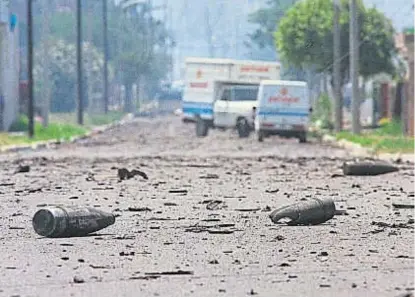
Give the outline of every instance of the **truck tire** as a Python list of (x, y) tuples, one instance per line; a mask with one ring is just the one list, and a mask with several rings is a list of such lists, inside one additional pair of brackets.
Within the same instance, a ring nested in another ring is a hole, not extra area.
[(206, 137), (208, 134), (208, 123), (204, 120), (200, 118), (199, 117), (196, 121), (196, 136), (199, 137)]
[(238, 132), (239, 138), (244, 138), (249, 137), (250, 133), (250, 128), (248, 122), (245, 118), (242, 118), (238, 120), (237, 125), (236, 127)]
[(306, 143), (307, 141), (307, 136), (306, 132), (302, 132), (304, 133), (301, 133), (298, 137), (300, 143)]
[(265, 136), (263, 131), (259, 130), (257, 133), (257, 138), (259, 142), (263, 142), (264, 140), (264, 136)]

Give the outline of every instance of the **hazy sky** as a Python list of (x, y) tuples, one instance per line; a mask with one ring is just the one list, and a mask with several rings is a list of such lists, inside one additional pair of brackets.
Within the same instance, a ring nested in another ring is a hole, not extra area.
[[(246, 34), (252, 31), (252, 27), (247, 22), (247, 17), (249, 13), (263, 6), (268, 0), (152, 0), (154, 6), (166, 4), (172, 8), (171, 13), (172, 26), (179, 44), (175, 51), (175, 69), (182, 67), (184, 57), (189, 56), (208, 56), (208, 48), (206, 40), (206, 24), (205, 13), (207, 6), (215, 19), (218, 13), (222, 14), (221, 19), (216, 27), (215, 32), (219, 45), (228, 40), (233, 45), (237, 43), (240, 46), (233, 46), (227, 51), (227, 55), (231, 55), (237, 58), (249, 58), (249, 52), (243, 47), (243, 41), (247, 39)], [(398, 32), (407, 27), (414, 27), (413, 0), (363, 0), (366, 6), (369, 7), (374, 5), (389, 18), (391, 19), (395, 28)], [(222, 55), (219, 48), (216, 54)], [(160, 10), (159, 17), (163, 16)], [(236, 47), (239, 51), (235, 52)]]
[(387, 17), (391, 19), (397, 31), (401, 31), (405, 27), (414, 27), (414, 12), (413, 8), (414, 2), (411, 0), (364, 0), (365, 5), (368, 7), (375, 5), (377, 9), (383, 12)]

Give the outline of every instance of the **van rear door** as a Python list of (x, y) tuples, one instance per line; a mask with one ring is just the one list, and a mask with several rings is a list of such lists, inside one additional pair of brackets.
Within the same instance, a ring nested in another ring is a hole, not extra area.
[(260, 128), (268, 128), (278, 130), (304, 130), (307, 128), (309, 119), (309, 101), (307, 84), (304, 82), (281, 81), (274, 84), (264, 84), (260, 93), (260, 100), (257, 112), (259, 122), (262, 127)]

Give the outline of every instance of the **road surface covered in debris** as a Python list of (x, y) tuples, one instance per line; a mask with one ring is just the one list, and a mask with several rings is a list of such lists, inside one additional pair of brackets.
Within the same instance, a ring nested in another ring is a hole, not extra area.
[[(344, 160), (349, 159), (347, 153), (315, 142), (300, 144), (294, 139), (270, 138), (259, 144), (253, 135), (247, 139), (238, 139), (235, 132), (210, 131), (208, 138), (194, 138), (194, 126), (182, 124), (179, 118), (140, 119), (78, 143), (61, 145), (57, 149), (0, 155), (0, 296), (251, 296), (395, 296), (414, 291), (413, 209), (395, 209), (393, 203), (414, 203), (413, 164), (399, 164), (400, 172), (368, 177), (342, 176), (340, 168)], [(33, 230), (31, 219), (38, 208), (54, 204), (87, 205), (118, 214), (115, 224), (93, 235), (80, 238), (49, 239), (38, 236)], [(273, 224), (268, 216), (275, 208), (312, 197), (333, 197), (337, 209), (343, 209), (348, 214), (337, 215), (326, 223), (315, 226), (287, 226)], [(140, 176), (120, 181), (116, 173), (119, 168), (138, 169), (146, 173), (148, 180)], [(29, 172), (14, 173), (21, 165), (29, 165)]]

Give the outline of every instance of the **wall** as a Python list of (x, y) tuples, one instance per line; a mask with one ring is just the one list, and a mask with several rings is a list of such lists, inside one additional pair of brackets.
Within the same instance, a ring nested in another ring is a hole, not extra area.
[(404, 133), (410, 136), (414, 136), (414, 33), (400, 33), (395, 36), (395, 45), (398, 50), (400, 54), (406, 61), (408, 70), (404, 79), (404, 88), (402, 106), (402, 117), (404, 125)]
[(409, 70), (408, 77), (406, 81), (407, 85), (406, 92), (407, 103), (406, 110), (406, 131), (409, 136), (414, 136), (414, 34), (407, 34), (405, 40), (405, 44), (408, 51), (407, 59)]
[(10, 126), (17, 117), (19, 109), (19, 59), (19, 34), (17, 25), (11, 32), (9, 24), (3, 24), (1, 30), (0, 38), (2, 39), (1, 45), (0, 64), (0, 72), (1, 70), (0, 81), (1, 89), (3, 94), (4, 102), (4, 108), (0, 126), (0, 130), (8, 130)]

